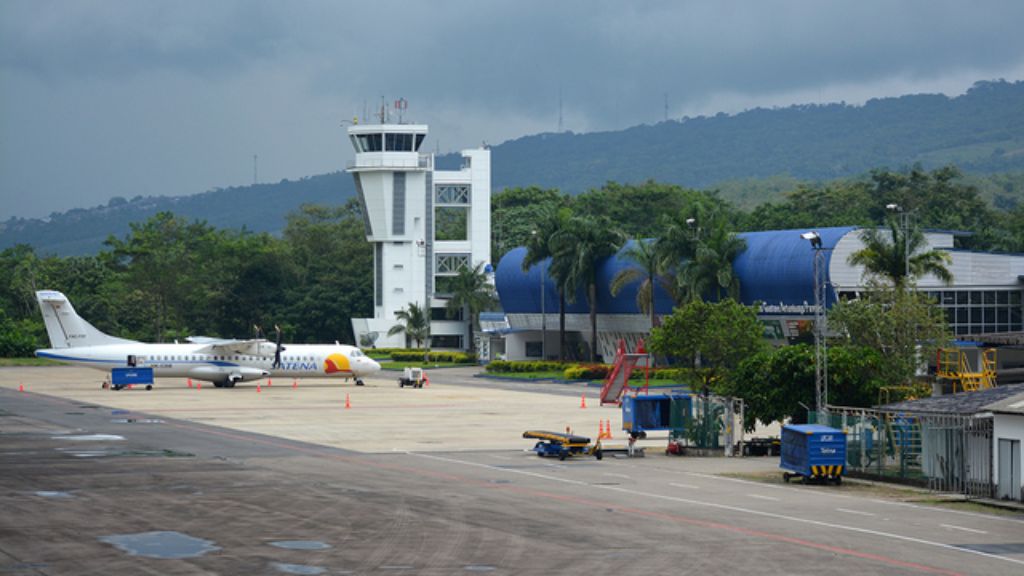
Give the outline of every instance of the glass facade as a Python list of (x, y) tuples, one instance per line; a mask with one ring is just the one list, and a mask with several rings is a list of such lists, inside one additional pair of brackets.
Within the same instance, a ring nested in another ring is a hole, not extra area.
[(947, 321), (956, 336), (977, 334), (1015, 332), (1024, 331), (1024, 319), (1022, 319), (1022, 290), (998, 289), (990, 290), (956, 290), (928, 291), (927, 293), (945, 312)]

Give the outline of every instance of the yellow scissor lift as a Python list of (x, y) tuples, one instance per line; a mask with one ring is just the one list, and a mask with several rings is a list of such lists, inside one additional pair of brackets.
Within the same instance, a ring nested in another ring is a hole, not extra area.
[(937, 359), (937, 376), (942, 379), (951, 380), (954, 393), (961, 391), (974, 391), (996, 387), (996, 349), (990, 348), (981, 352), (980, 371), (971, 371), (965, 352), (955, 349), (950, 350), (939, 349)]

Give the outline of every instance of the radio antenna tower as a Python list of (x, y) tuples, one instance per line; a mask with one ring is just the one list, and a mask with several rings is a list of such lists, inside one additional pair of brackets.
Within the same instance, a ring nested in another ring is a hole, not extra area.
[(254, 154), (253, 157), (253, 185), (256, 185), (258, 182), (258, 155)]

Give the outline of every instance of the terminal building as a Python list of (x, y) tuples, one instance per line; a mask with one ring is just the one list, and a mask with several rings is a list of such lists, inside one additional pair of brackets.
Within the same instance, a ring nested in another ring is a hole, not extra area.
[[(931, 275), (918, 280), (918, 289), (929, 293), (944, 310), (952, 331), (960, 343), (1001, 344), (1008, 350), (1024, 345), (1022, 295), (1024, 288), (1024, 256), (968, 251), (954, 248), (955, 232), (929, 231), (925, 233), (928, 248), (947, 251), (951, 258), (952, 285), (946, 285)], [(807, 339), (812, 334), (816, 309), (814, 260), (816, 251), (806, 237), (807, 229), (740, 233), (748, 248), (734, 260), (734, 270), (740, 281), (740, 302), (759, 306), (759, 316), (765, 326), (766, 336), (778, 345)], [(521, 268), (526, 249), (521, 246), (504, 254), (496, 270), (496, 284), (507, 323), (503, 328), (506, 358), (516, 360), (559, 357), (559, 300), (554, 280), (544, 272), (549, 268), (547, 260), (525, 270)], [(619, 271), (632, 265), (620, 252), (602, 262), (597, 272), (598, 350), (606, 362), (613, 360), (618, 340), (624, 339), (631, 350), (650, 331), (650, 319), (636, 308), (637, 281), (612, 297), (608, 286)], [(849, 256), (863, 247), (857, 227), (819, 229), (822, 273), (826, 311), (839, 298), (855, 297), (865, 287), (864, 269), (848, 264)], [(590, 338), (589, 308), (582, 286), (573, 303), (566, 306), (567, 356), (585, 360)], [(659, 285), (655, 292), (655, 313), (662, 316), (672, 313), (673, 301)], [(1024, 358), (1018, 353), (999, 354), (1000, 368), (1024, 368)]]
[(381, 124), (354, 124), (347, 129), (356, 156), (347, 169), (353, 176), (364, 216), (366, 239), (374, 245), (374, 313), (372, 318), (352, 319), (356, 342), (372, 341), (374, 346), (401, 348), (412, 345), (402, 332), (389, 337), (388, 331), (397, 324), (396, 313), (415, 304), (430, 315), (430, 348), (468, 349), (469, 319), (460, 315), (449, 319), (446, 308), (449, 283), (461, 268), (490, 263), (490, 151), (486, 149), (463, 150), (460, 170), (435, 170), (433, 154), (420, 152), (429, 128), (421, 124), (389, 123), (382, 113)]

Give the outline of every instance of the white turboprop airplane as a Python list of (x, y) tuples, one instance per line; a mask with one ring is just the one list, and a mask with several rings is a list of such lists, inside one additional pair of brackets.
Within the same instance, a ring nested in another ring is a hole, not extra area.
[(271, 377), (336, 377), (355, 380), (356, 385), (363, 385), (363, 378), (379, 371), (381, 366), (356, 347), (347, 345), (297, 344), (282, 345), (264, 339), (238, 340), (192, 337), (187, 339), (188, 343), (152, 344), (118, 338), (104, 334), (78, 315), (65, 295), (56, 291), (37, 291), (36, 293), (52, 348), (36, 350), (37, 356), (102, 370), (127, 367), (152, 368), (155, 377), (180, 377), (212, 382), (217, 387), (234, 387), (236, 383)]

